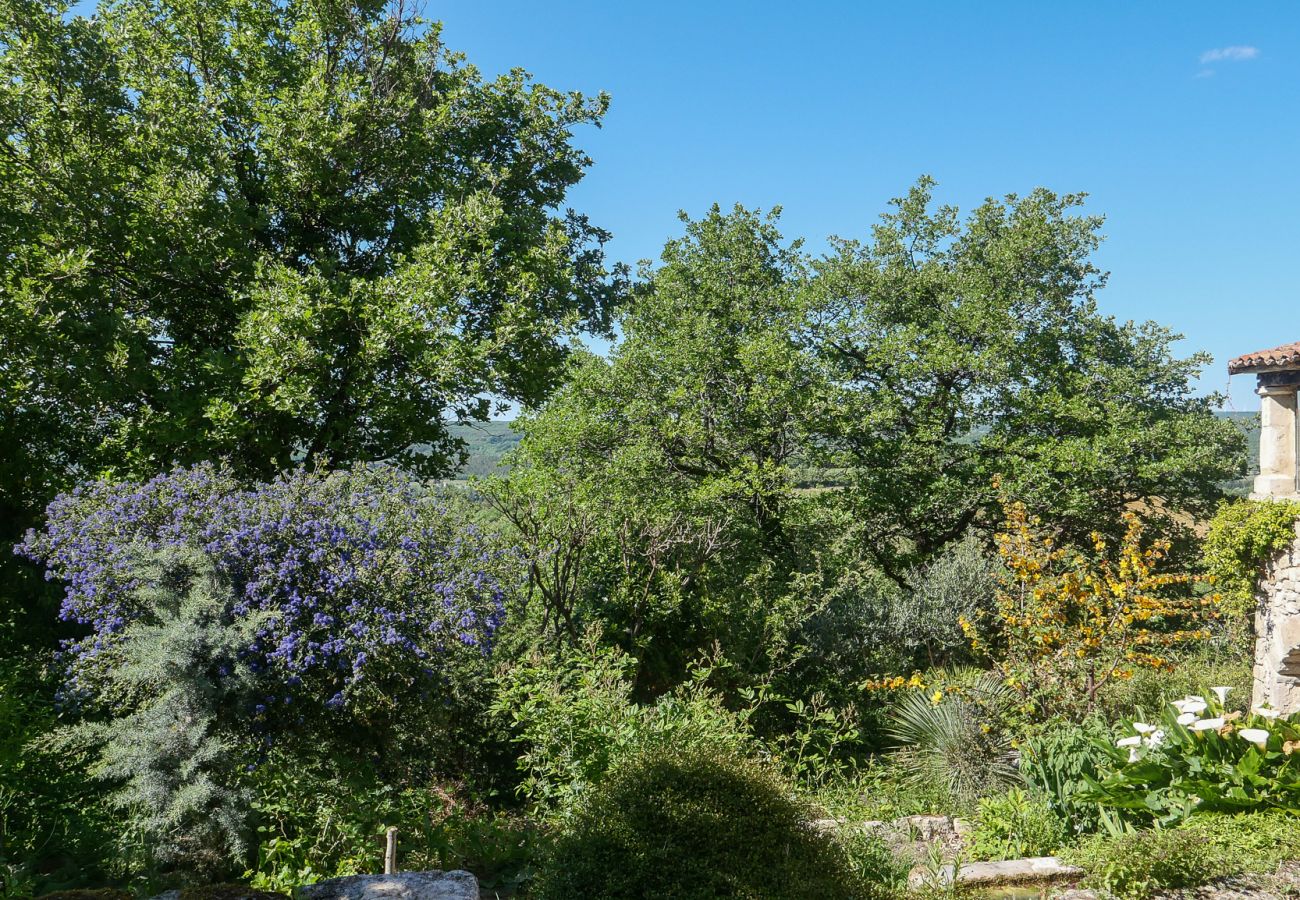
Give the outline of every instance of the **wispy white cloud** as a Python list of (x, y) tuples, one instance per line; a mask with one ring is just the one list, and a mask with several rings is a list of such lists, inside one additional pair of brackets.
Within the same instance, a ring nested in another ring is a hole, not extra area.
[(1201, 64), (1221, 62), (1241, 62), (1256, 59), (1259, 55), (1259, 49), (1253, 46), (1241, 45), (1235, 45), (1211, 49), (1202, 53), (1200, 57)]

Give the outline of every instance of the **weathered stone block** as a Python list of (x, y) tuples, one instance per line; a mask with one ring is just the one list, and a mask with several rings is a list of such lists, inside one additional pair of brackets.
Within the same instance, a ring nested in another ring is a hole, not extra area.
[(1256, 615), (1256, 642), (1252, 701), (1254, 705), (1269, 705), (1285, 713), (1300, 710), (1300, 589), (1300, 525), (1298, 525), (1297, 540), (1291, 547), (1279, 553), (1268, 565), (1258, 588), (1258, 605)]
[(463, 871), (435, 871), (405, 872), (386, 875), (361, 875), (330, 879), (299, 888), (295, 893), (297, 900), (479, 900), (478, 882), (473, 874)]

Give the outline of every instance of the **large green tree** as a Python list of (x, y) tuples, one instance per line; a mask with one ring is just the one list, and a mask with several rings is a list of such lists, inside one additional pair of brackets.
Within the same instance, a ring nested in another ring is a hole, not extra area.
[(440, 43), (438, 26), (420, 21), (398, 0), (104, 0), (92, 18), (71, 17), (63, 0), (0, 0), (0, 504), (9, 515), (27, 519), (59, 486), (102, 471), (147, 473), (173, 462), (223, 456), (244, 473), (265, 474), (305, 455), (343, 462), (394, 460), (425, 474), (445, 473), (460, 457), (445, 423), (488, 418), (491, 398), (537, 404), (555, 385), (573, 332), (604, 329), (620, 283), (602, 264), (605, 234), (562, 204), (590, 161), (572, 142), (575, 127), (600, 123), (607, 100), (549, 90), (517, 70), (490, 81)]
[(1222, 494), (1218, 484), (1245, 471), (1244, 441), (1239, 428), (1213, 415), (1219, 396), (1195, 394), (1195, 379), (1210, 357), (1202, 352), (1179, 358), (1173, 346), (1179, 336), (1154, 323), (1121, 323), (1098, 312), (1095, 296), (1106, 280), (1091, 260), (1100, 239), (1101, 218), (1073, 213), (1084, 197), (1043, 191), (984, 202), (963, 221), (955, 208), (933, 204), (931, 181), (923, 179), (884, 216), (867, 241), (837, 240), (807, 288), (806, 339), (823, 364), (835, 391), (817, 428), (824, 460), (850, 473), (842, 497), (860, 527), (862, 547), (894, 578), (973, 528), (993, 526), (999, 490), (1027, 501), (1035, 511), (1076, 539), (1117, 522), (1125, 508), (1135, 508), (1173, 528), (1209, 513)]
[(547, 623), (572, 638), (594, 618), (643, 658), (643, 677), (680, 673), (685, 662), (716, 639), (741, 662), (759, 659), (779, 642), (769, 627), (781, 615), (776, 606), (800, 560), (793, 477), (806, 445), (811, 406), (822, 396), (816, 369), (797, 345), (797, 293), (807, 263), (797, 244), (784, 243), (773, 218), (737, 207), (727, 214), (716, 207), (699, 220), (685, 220), (685, 236), (667, 243), (658, 266), (644, 269), (634, 302), (618, 322), (622, 338), (607, 357), (590, 356), (574, 369), (570, 381), (542, 410), (523, 419), (525, 436), (509, 474), (488, 488), (516, 527), (532, 565), (532, 588)]
[[(1173, 534), (1210, 511), (1245, 460), (1242, 433), (1213, 414), (1216, 397), (1195, 395), (1195, 378), (1207, 357), (1176, 355), (1172, 333), (1154, 324), (1120, 323), (1098, 311), (1094, 296), (1106, 280), (1092, 262), (1101, 220), (1075, 213), (1082, 198), (1041, 191), (984, 203), (963, 221), (955, 209), (933, 205), (930, 181), (922, 180), (885, 215), (866, 241), (834, 241), (830, 253), (814, 261), (781, 240), (772, 222), (742, 209), (687, 222), (685, 237), (668, 243), (659, 266), (646, 269), (609, 358), (589, 357), (541, 410), (527, 417), (514, 469), (492, 491), (515, 524), (533, 567), (533, 585), (557, 634), (578, 634), (584, 619), (598, 618), (645, 654), (662, 647), (702, 649), (717, 639), (733, 658), (757, 671), (781, 656), (783, 643), (829, 646), (828, 638), (853, 626), (865, 642), (921, 628), (887, 613), (899, 593), (920, 596), (959, 546), (988, 545), (1002, 493), (1023, 499), (1073, 541), (1118, 522), (1123, 509), (1136, 508)], [(797, 475), (811, 464), (820, 469), (827, 490), (797, 490)]]

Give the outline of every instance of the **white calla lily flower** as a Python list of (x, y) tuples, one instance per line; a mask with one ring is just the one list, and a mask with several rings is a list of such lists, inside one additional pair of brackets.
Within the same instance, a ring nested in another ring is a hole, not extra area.
[(1226, 697), (1231, 689), (1229, 686), (1217, 686), (1211, 688), (1217, 697), (1221, 705), (1226, 703)]
[(1267, 730), (1256, 728), (1247, 728), (1238, 732), (1242, 738), (1255, 744), (1262, 749), (1265, 745), (1270, 735)]
[(1196, 714), (1189, 712), (1185, 712), (1178, 716), (1176, 720), (1179, 725), (1188, 726), (1197, 721), (1198, 718)]
[(1156, 726), (1147, 723), (1139, 722), (1133, 723), (1133, 728), (1140, 734), (1145, 735), (1153, 732), (1157, 730)]
[(1275, 719), (1279, 717), (1281, 713), (1277, 710), (1266, 706), (1257, 706), (1252, 709), (1253, 714), (1268, 719)]
[(1194, 722), (1189, 726), (1192, 731), (1197, 732), (1203, 732), (1211, 730), (1216, 730), (1225, 726), (1225, 719), (1221, 717), (1206, 719), (1201, 719)]
[(1116, 746), (1121, 748), (1138, 746), (1141, 742), (1141, 736), (1131, 736), (1120, 739), (1116, 742)]

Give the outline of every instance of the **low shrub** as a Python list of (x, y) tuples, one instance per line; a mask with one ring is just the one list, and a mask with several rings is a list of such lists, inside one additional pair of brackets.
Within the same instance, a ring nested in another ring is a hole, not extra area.
[(706, 685), (710, 669), (697, 668), (691, 681), (653, 703), (639, 704), (632, 699), (636, 661), (616, 648), (602, 646), (594, 633), (579, 646), (553, 655), (539, 654), (512, 667), (501, 679), (493, 711), (508, 721), (521, 748), (518, 764), (524, 776), (519, 790), (544, 815), (566, 815), (576, 800), (600, 780), (615, 762), (642, 749), (654, 747), (704, 748), (722, 753), (738, 752), (755, 747), (745, 714), (729, 711)]
[(1220, 876), (1219, 860), (1207, 858), (1199, 834), (1190, 830), (1173, 829), (1127, 833), (1118, 837), (1096, 836), (1065, 855), (1068, 861), (1083, 868), (1088, 874), (1087, 883), (1120, 898), (1145, 898), (1157, 890), (1190, 887)]
[(1020, 788), (1012, 788), (1004, 793), (979, 800), (975, 828), (969, 848), (974, 859), (983, 860), (999, 860), (1046, 855), (1058, 849), (1066, 839), (1067, 833), (1066, 823), (1058, 817), (1044, 797), (1029, 793)]
[(887, 820), (911, 815), (946, 814), (953, 812), (951, 796), (942, 783), (918, 781), (911, 770), (901, 766), (893, 756), (870, 757), (836, 779), (818, 786), (815, 793), (816, 802), (832, 816), (848, 821)]
[(849, 898), (871, 896), (876, 889), (856, 869), (842, 845), (809, 826), (814, 813), (771, 768), (738, 754), (692, 747), (680, 752), (661, 747), (640, 751), (619, 764), (579, 806), (572, 820), (560, 835), (539, 877), (537, 896), (543, 900), (568, 900), (575, 897), (630, 898), (660, 897), (691, 898)]
[(1227, 876), (1272, 872), (1281, 861), (1300, 857), (1300, 820), (1289, 814), (1273, 812), (1232, 815), (1205, 815), (1177, 828), (1092, 836), (1063, 854), (1066, 861), (1084, 868), (1088, 874), (1085, 883), (1127, 900), (1140, 900), (1160, 890), (1194, 887)]

